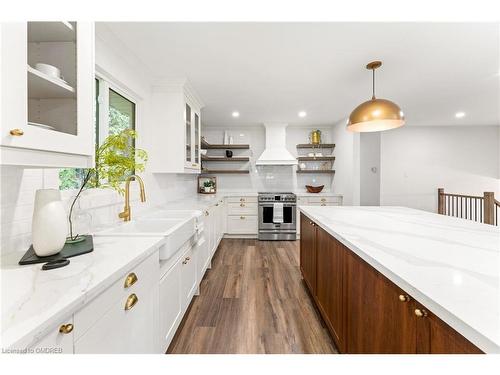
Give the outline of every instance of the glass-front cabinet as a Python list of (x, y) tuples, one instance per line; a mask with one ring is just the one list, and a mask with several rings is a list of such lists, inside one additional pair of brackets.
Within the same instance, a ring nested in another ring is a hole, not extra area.
[(78, 22), (52, 21), (50, 22), (31, 22), (3, 23), (1, 27), (1, 92), (2, 96), (1, 133), (0, 143), (2, 155), (2, 164), (65, 167), (87, 167), (92, 165), (94, 149), (93, 118), (94, 109), (94, 29), (92, 23)]
[(201, 127), (199, 110), (189, 104), (189, 98), (186, 97), (185, 112), (185, 169), (200, 170), (201, 165), (200, 160)]

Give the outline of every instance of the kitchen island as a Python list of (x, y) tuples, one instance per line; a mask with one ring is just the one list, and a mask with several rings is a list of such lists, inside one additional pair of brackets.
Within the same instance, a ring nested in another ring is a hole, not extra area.
[(303, 278), (340, 351), (350, 353), (500, 353), (500, 231), (497, 227), (402, 207), (322, 207), (300, 206), (302, 231), (300, 261)]

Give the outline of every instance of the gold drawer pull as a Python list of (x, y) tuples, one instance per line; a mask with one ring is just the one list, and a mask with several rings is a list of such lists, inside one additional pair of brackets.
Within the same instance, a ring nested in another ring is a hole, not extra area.
[(240, 202), (244, 202), (246, 200), (244, 198), (240, 198)]
[(127, 311), (131, 309), (135, 306), (138, 301), (138, 296), (137, 298), (136, 294), (132, 294), (127, 298), (124, 309)]
[(323, 198), (322, 197), (321, 202), (326, 202), (326, 200), (327, 199)]
[(59, 332), (64, 334), (68, 334), (72, 332), (74, 327), (73, 324), (67, 323), (69, 324), (64, 324), (60, 326), (59, 331)]
[(209, 211), (205, 211), (205, 216), (209, 216)]
[(217, 204), (214, 206), (218, 207), (219, 205), (219, 203), (215, 203)]
[(245, 207), (245, 204), (243, 203), (240, 204), (241, 207)]
[(414, 312), (417, 317), (427, 317), (427, 315), (428, 315), (426, 310), (424, 309), (415, 309)]
[(400, 294), (402, 295), (398, 295), (400, 296), (398, 297), (401, 302), (408, 302), (410, 301), (410, 297), (408, 295)]
[(246, 218), (244, 216), (240, 216), (241, 221), (242, 220)]
[(10, 135), (15, 136), (22, 136), (24, 135), (24, 131), (21, 129), (18, 128), (10, 130)]
[(321, 206), (326, 206), (326, 203), (321, 203)]
[(124, 284), (124, 288), (128, 288), (134, 284), (138, 281), (138, 278), (135, 273), (131, 272), (133, 273), (128, 274), (125, 280)]

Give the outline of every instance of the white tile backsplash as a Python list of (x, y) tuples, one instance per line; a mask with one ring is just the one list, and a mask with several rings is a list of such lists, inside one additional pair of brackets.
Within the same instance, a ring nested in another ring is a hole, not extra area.
[[(26, 169), (8, 166), (0, 166), (0, 236), (0, 254), (4, 255), (12, 252), (27, 249), (31, 242), (31, 225), (35, 193), (37, 189), (58, 188), (59, 184), (58, 169)], [(154, 175), (146, 173), (143, 177), (146, 187), (147, 203), (141, 203), (139, 199), (139, 189), (136, 183), (131, 183), (131, 202), (133, 214), (137, 214), (151, 206), (180, 199), (196, 194), (197, 175), (178, 175), (174, 174)], [(92, 230), (97, 230), (101, 227), (119, 222), (118, 214), (123, 208), (124, 198), (112, 189), (91, 189), (83, 192), (79, 200), (80, 208), (92, 217)], [(62, 191), (62, 198), (68, 210), (77, 191)]]

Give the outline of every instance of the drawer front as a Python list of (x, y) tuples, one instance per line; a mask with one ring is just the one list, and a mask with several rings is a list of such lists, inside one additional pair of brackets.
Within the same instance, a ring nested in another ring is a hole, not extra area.
[(37, 354), (73, 354), (74, 327), (73, 316), (63, 320), (33, 345), (30, 348), (30, 352)]
[(258, 218), (254, 215), (250, 216), (242, 215), (237, 216), (227, 216), (227, 230), (228, 234), (257, 234), (258, 230)]
[(125, 274), (116, 282), (102, 293), (86, 305), (74, 315), (75, 329), (75, 340), (81, 336), (119, 300), (125, 300), (130, 294), (134, 293), (138, 294), (146, 290), (155, 282), (157, 283), (159, 279), (159, 264), (158, 253), (156, 252)]
[(243, 202), (239, 203), (228, 203), (227, 208), (227, 214), (230, 215), (257, 215), (257, 203), (248, 203)]
[(257, 197), (248, 197), (243, 196), (239, 197), (230, 197), (226, 198), (227, 202), (230, 203), (257, 203)]
[(74, 342), (75, 353), (124, 354), (158, 353), (158, 334), (155, 319), (158, 308), (158, 279), (155, 284), (147, 286), (126, 297), (115, 301), (107, 312), (103, 314), (100, 318), (86, 333)]
[(340, 197), (328, 196), (320, 196), (316, 197), (308, 197), (308, 203), (313, 203), (311, 204), (318, 203), (335, 203), (339, 204), (341, 203), (341, 199)]
[(311, 202), (306, 205), (310, 206), (340, 206), (341, 204), (337, 202)]

